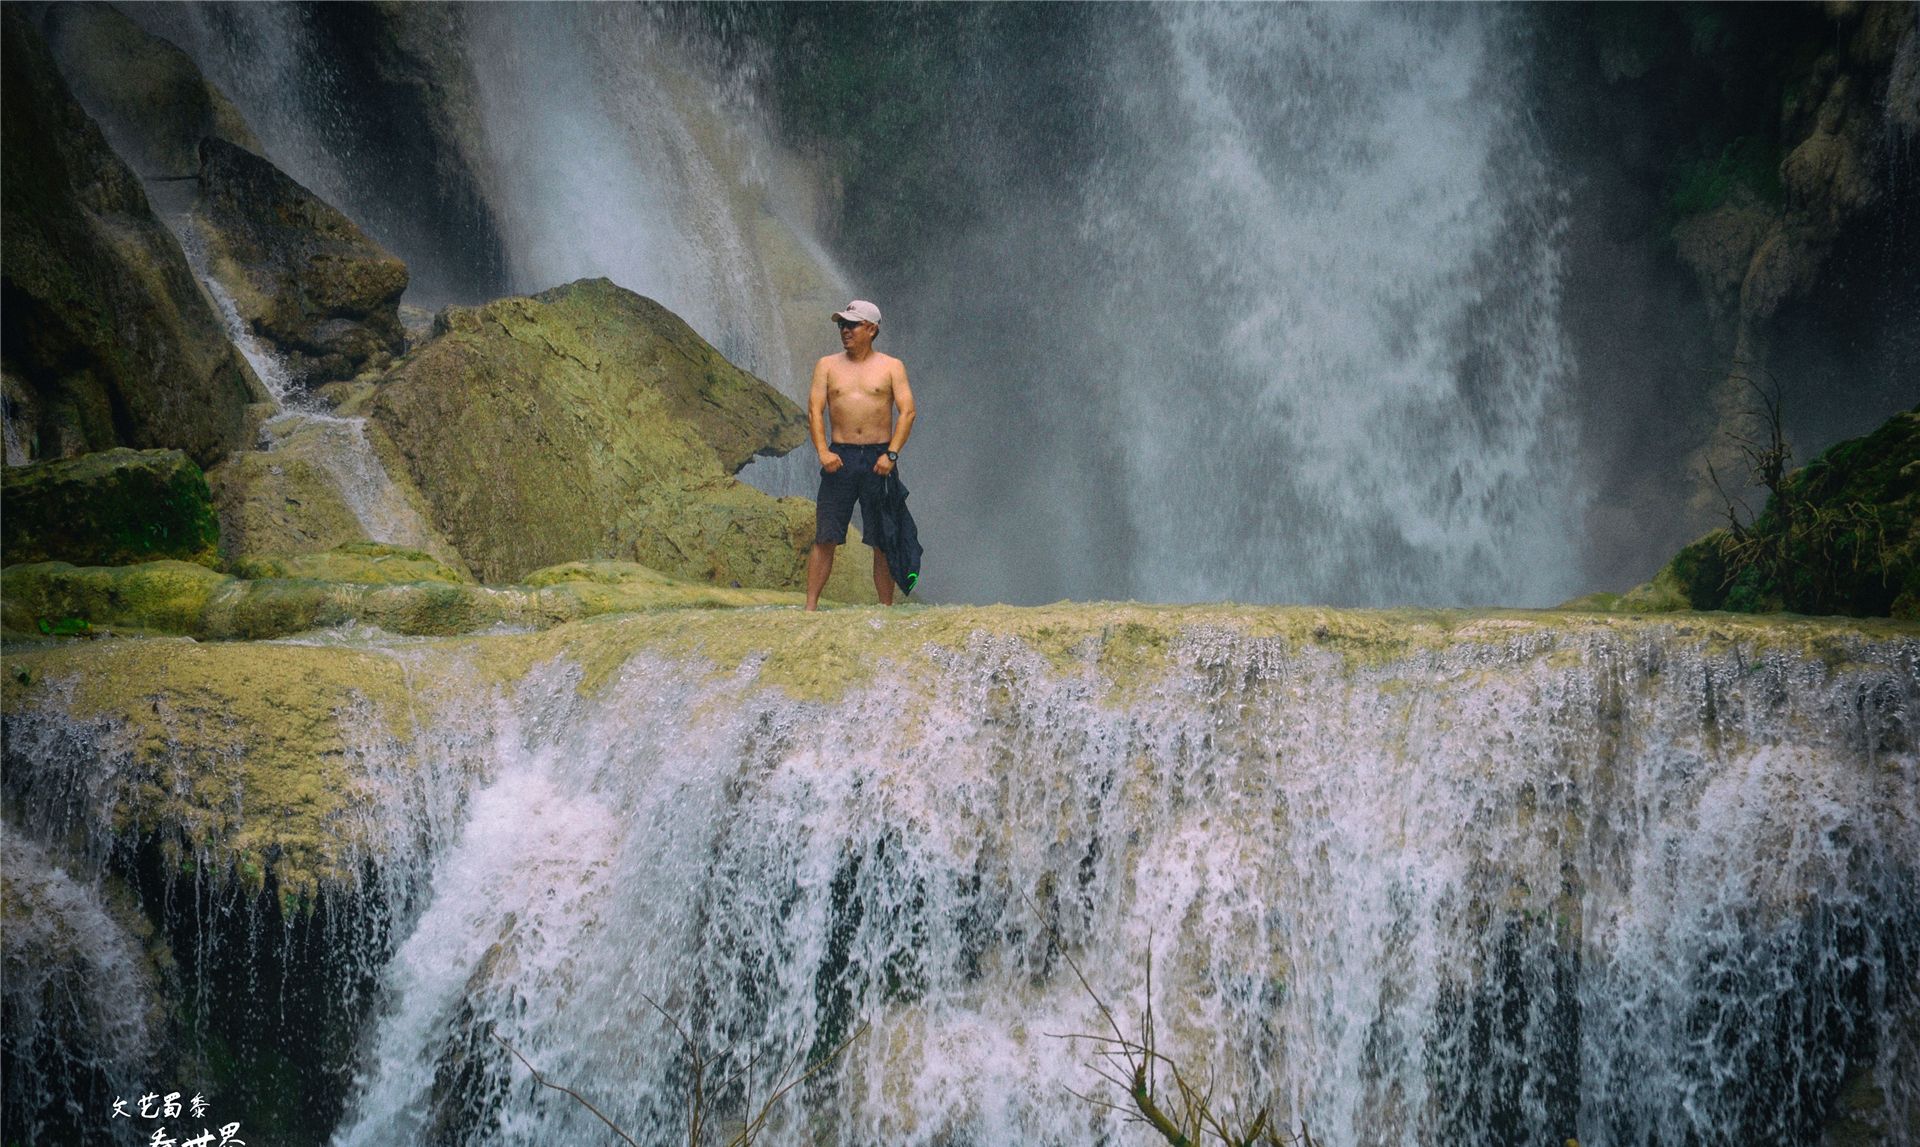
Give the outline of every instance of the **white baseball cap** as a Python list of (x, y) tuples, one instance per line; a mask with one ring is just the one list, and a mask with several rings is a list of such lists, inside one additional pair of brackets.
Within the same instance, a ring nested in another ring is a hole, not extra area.
[(832, 316), (835, 322), (849, 321), (854, 322), (870, 322), (878, 326), (882, 320), (880, 309), (873, 302), (857, 299), (852, 301), (843, 309)]

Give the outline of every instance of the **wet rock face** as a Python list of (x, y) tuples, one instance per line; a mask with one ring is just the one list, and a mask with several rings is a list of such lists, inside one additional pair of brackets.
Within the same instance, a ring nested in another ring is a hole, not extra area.
[[(262, 427), (263, 450), (238, 453), (206, 474), (220, 518), (222, 558), (233, 564), (256, 555), (292, 555), (322, 552), (375, 537), (424, 552), (460, 571), (467, 569), (459, 555), (431, 525), (425, 501), (407, 479), (394, 454), (371, 441), (361, 420), (323, 417), (270, 418)], [(340, 388), (371, 389), (371, 383), (332, 384)]]
[(8, 460), (58, 458), (116, 446), (181, 448), (202, 466), (210, 466), (244, 441), (246, 405), (259, 397), (259, 386), (198, 288), (177, 241), (154, 217), (138, 179), (70, 94), (37, 30), (17, 5), (6, 9), (0, 122), (6, 177), (0, 188), (0, 285), (0, 351), (8, 381)]
[(257, 153), (263, 150), (240, 114), (223, 93), (207, 81), (190, 58), (172, 44), (151, 35), (106, 3), (76, 3), (51, 6), (45, 19), (48, 44), (76, 98), (100, 124), (115, 149), (143, 178), (192, 176), (198, 166), (197, 150), (200, 139), (212, 136)]
[(449, 307), (437, 320), (438, 337), (408, 357), (380, 386), (368, 418), (396, 447), (446, 536), (486, 582), (508, 582), (542, 566), (591, 557), (630, 558), (679, 577), (749, 587), (790, 588), (802, 584), (802, 548), (811, 536), (812, 507), (804, 500), (768, 498), (730, 477), (755, 454), (781, 454), (804, 442), (804, 415), (791, 401), (726, 360), (670, 311), (606, 280), (586, 280), (528, 298), (508, 298), (476, 308)]
[(4, 469), (4, 548), (7, 564), (60, 560), (91, 565), (111, 565), (174, 558), (212, 566), (217, 551), (218, 527), (205, 476), (182, 451), (116, 449), (88, 454), (72, 460), (46, 462)]
[(201, 195), (193, 217), (207, 248), (210, 270), (232, 295), (242, 319), (286, 356), (293, 368), (310, 385), (351, 378), (365, 370), (383, 368), (407, 346), (397, 307), (409, 280), (406, 267), (344, 215), (259, 156), (214, 137), (200, 144), (198, 169)]

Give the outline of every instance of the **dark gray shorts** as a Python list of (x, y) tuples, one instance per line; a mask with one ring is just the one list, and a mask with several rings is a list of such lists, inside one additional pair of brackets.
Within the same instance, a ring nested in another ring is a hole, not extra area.
[(841, 457), (843, 464), (838, 472), (829, 473), (822, 468), (816, 510), (816, 543), (844, 544), (855, 502), (861, 506), (863, 542), (874, 547), (871, 524), (878, 521), (877, 499), (883, 496), (883, 479), (873, 473), (875, 464), (886, 451), (887, 443), (851, 444), (829, 443), (829, 450)]

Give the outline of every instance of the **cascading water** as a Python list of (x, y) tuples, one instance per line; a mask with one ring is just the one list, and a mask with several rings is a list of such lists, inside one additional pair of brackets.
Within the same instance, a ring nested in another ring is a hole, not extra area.
[[(965, 232), (889, 279), (918, 328), (905, 356), (926, 382), (923, 462), (947, 484), (926, 508), (926, 535), (947, 539), (957, 581), (1018, 602), (1097, 597), (1362, 603), (1553, 602), (1568, 595), (1576, 571), (1581, 500), (1566, 391), (1573, 379), (1558, 326), (1558, 203), (1524, 104), (1525, 30), (1517, 14), (1468, 6), (1384, 10), (1335, 6), (1174, 5), (1091, 16), (1034, 62), (1018, 52), (983, 66), (981, 129), (955, 142), (960, 173), (983, 172)], [(1062, 89), (1077, 101), (1067, 122), (1044, 117)]]
[[(436, 896), (389, 974), (395, 1003), (341, 1144), (397, 1142), (431, 1119), (478, 1142), (556, 1142), (591, 1133), (593, 1118), (564, 1098), (518, 1086), (504, 1051), (463, 1068), (475, 1086), (447, 1094), (449, 1060), (490, 1023), (547, 1075), (580, 1087), (644, 1141), (667, 1140), (682, 1117), (678, 1045), (647, 999), (681, 1016), (705, 1046), (772, 1061), (833, 1046), (861, 1019), (874, 1025), (842, 1070), (799, 1100), (770, 1142), (1078, 1144), (1119, 1129), (1068, 1091), (1090, 1087), (1089, 1046), (1046, 1033), (1100, 1033), (1100, 1018), (1053, 948), (1057, 936), (1127, 1023), (1137, 1023), (1149, 946), (1163, 1048), (1306, 1121), (1324, 1143), (1478, 1142), (1627, 1144), (1802, 1141), (1820, 1125), (1848, 1058), (1898, 1046), (1896, 1007), (1912, 1008), (1920, 946), (1920, 775), (1907, 726), (1917, 695), (1910, 648), (1831, 675), (1801, 658), (1650, 638), (1512, 636), (1373, 667), (1202, 630), (1176, 644), (1170, 675), (1127, 696), (1089, 664), (1059, 672), (1018, 643), (980, 636), (930, 669), (815, 706), (761, 691), (752, 672), (698, 684), (676, 663), (640, 657), (596, 700), (553, 692), (435, 876)], [(1909, 1113), (1920, 1095), (1888, 1075)]]
[[(502, 247), (504, 264), (492, 292), (530, 294), (581, 278), (603, 276), (666, 304), (736, 363), (802, 401), (813, 360), (835, 345), (827, 315), (849, 295), (842, 276), (806, 226), (812, 192), (795, 162), (770, 142), (744, 95), (713, 75), (698, 46), (667, 30), (657, 10), (631, 6), (490, 4), (448, 8), (444, 65), (458, 75), (433, 77), (469, 100), (451, 113), (467, 134), (439, 142), (469, 165)], [(336, 76), (322, 56), (313, 14), (282, 5), (162, 5), (135, 7), (136, 18), (189, 51), (250, 120), (274, 161), (323, 197), (347, 210), (415, 270), (409, 298), (471, 302), (454, 282), (457, 253), (422, 246), (422, 232), (403, 217), (418, 204), (396, 202), (393, 187), (355, 182), (341, 152), (366, 150)], [(812, 493), (814, 467), (804, 459), (758, 461), (741, 476), (775, 494)], [(410, 187), (428, 173), (408, 172), (392, 186)]]
[[(1912, 638), (1793, 630), (1481, 620), (1444, 628), (1339, 617), (1062, 611), (1008, 636), (990, 619), (844, 617), (828, 629), (795, 613), (627, 620), (551, 649), (502, 689), (478, 668), (522, 661), (515, 638), (388, 644), (369, 652), (405, 666), (407, 693), (350, 715), (356, 815), (343, 825), (390, 914), (380, 926), (350, 926), (353, 902), (328, 902), (329, 940), (299, 949), (343, 985), (377, 973), (384, 1006), (366, 1011), (337, 1143), (557, 1143), (601, 1135), (591, 1113), (531, 1080), (497, 1035), (551, 1079), (579, 1089), (642, 1142), (673, 1141), (684, 1119), (689, 1060), (655, 1002), (733, 1070), (757, 1055), (752, 1094), (767, 1096), (781, 1062), (822, 1052), (870, 1024), (843, 1060), (782, 1101), (766, 1143), (896, 1144), (1135, 1142), (1117, 1120), (1070, 1094), (1102, 1086), (1085, 1065), (1103, 1021), (1061, 955), (1070, 954), (1128, 1029), (1139, 1031), (1148, 950), (1161, 1050), (1333, 1144), (1582, 1142), (1593, 1146), (1815, 1142), (1844, 1084), (1878, 1087), (1894, 1144), (1913, 1144), (1920, 956), (1920, 760), (1912, 736), (1920, 689)], [(74, 722), (56, 685), (42, 706), (8, 712), (8, 777), (23, 807), (60, 809), (47, 795), (83, 787), (111, 825), (114, 791), (138, 779), (111, 724)], [(820, 641), (839, 665), (893, 664), (837, 694)], [(749, 633), (753, 652), (728, 672), (699, 659)], [(711, 1117), (742, 1117), (740, 1091), (716, 1089)], [(265, 656), (231, 646), (194, 654), (205, 665)]]
[[(696, 46), (662, 31), (656, 12), (610, 5), (561, 6), (489, 5), (472, 9), (466, 50), (474, 61), (476, 103), (485, 149), (484, 171), (509, 255), (512, 290), (527, 294), (583, 277), (603, 276), (668, 305), (732, 361), (803, 402), (813, 360), (832, 349), (828, 316), (847, 291), (825, 251), (796, 222), (804, 210), (790, 162), (768, 142), (744, 105), (702, 70)], [(812, 494), (817, 467), (804, 449), (791, 459), (757, 462), (741, 476), (774, 494)]]
[(193, 269), (225, 321), (228, 336), (265, 387), (280, 410), (261, 424), (260, 446), (270, 453), (296, 443), (325, 471), (364, 532), (366, 540), (424, 551), (436, 547), (436, 531), (395, 485), (368, 438), (365, 418), (330, 415), (308, 394), (283, 358), (254, 335), (231, 297), (209, 271), (193, 220), (183, 213), (166, 215)]
[[(1149, 598), (1548, 604), (1569, 594), (1577, 514), (1560, 393), (1569, 380), (1556, 322), (1557, 281), (1550, 193), (1526, 129), (1499, 16), (1419, 13), (1191, 6), (1168, 13), (1171, 71), (1164, 85), (1120, 86), (1124, 123), (1140, 146), (1110, 154), (1088, 197), (1088, 239), (1116, 268), (1102, 306), (1125, 330), (1115, 407), (1138, 594)], [(1177, 531), (1164, 518), (1169, 501), (1184, 508)]]
[(56, 863), (47, 851), (9, 826), (0, 844), (0, 883), (8, 915), (0, 946), (6, 976), (0, 994), (7, 1015), (4, 1095), (9, 1137), (32, 1143), (63, 1132), (68, 1105), (104, 1107), (108, 1096), (131, 1093), (155, 1050), (155, 1026), (161, 1010), (154, 984), (136, 941), (103, 903), (97, 889)]
[[(992, 51), (961, 71), (951, 98), (980, 104), (979, 130), (954, 140), (963, 224), (951, 242), (904, 253), (877, 276), (890, 317), (886, 347), (913, 366), (927, 410), (912, 453), (921, 521), (955, 597), (1033, 602), (1068, 597), (1546, 604), (1576, 591), (1582, 505), (1558, 307), (1558, 199), (1524, 106), (1525, 20), (1509, 11), (1190, 6), (1057, 16), (1081, 27), (1060, 59)], [(689, 22), (615, 5), (488, 5), (452, 10), (453, 56), (470, 72), (469, 134), (458, 140), (496, 223), (514, 292), (601, 273), (664, 302), (735, 360), (800, 398), (812, 356), (833, 350), (820, 311), (850, 293), (809, 233), (808, 179), (756, 125), (746, 79), (727, 86)], [(210, 66), (294, 175), (337, 176), (313, 145), (346, 131), (313, 124), (341, 109), (286, 93), (331, 88), (300, 51), (301, 20), (247, 9), (204, 9), (189, 49), (223, 57)], [(1003, 131), (1065, 88), (1089, 108), (1073, 143)], [(780, 464), (756, 463), (744, 476), (774, 493), (811, 493), (811, 454), (803, 449)], [(343, 203), (382, 194), (356, 186)]]

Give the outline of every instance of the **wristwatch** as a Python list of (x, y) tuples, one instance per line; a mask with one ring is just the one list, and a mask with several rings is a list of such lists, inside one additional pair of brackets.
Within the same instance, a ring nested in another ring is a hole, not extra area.
[(899, 456), (899, 451), (889, 450), (885, 452), (885, 456), (891, 461), (897, 463)]

